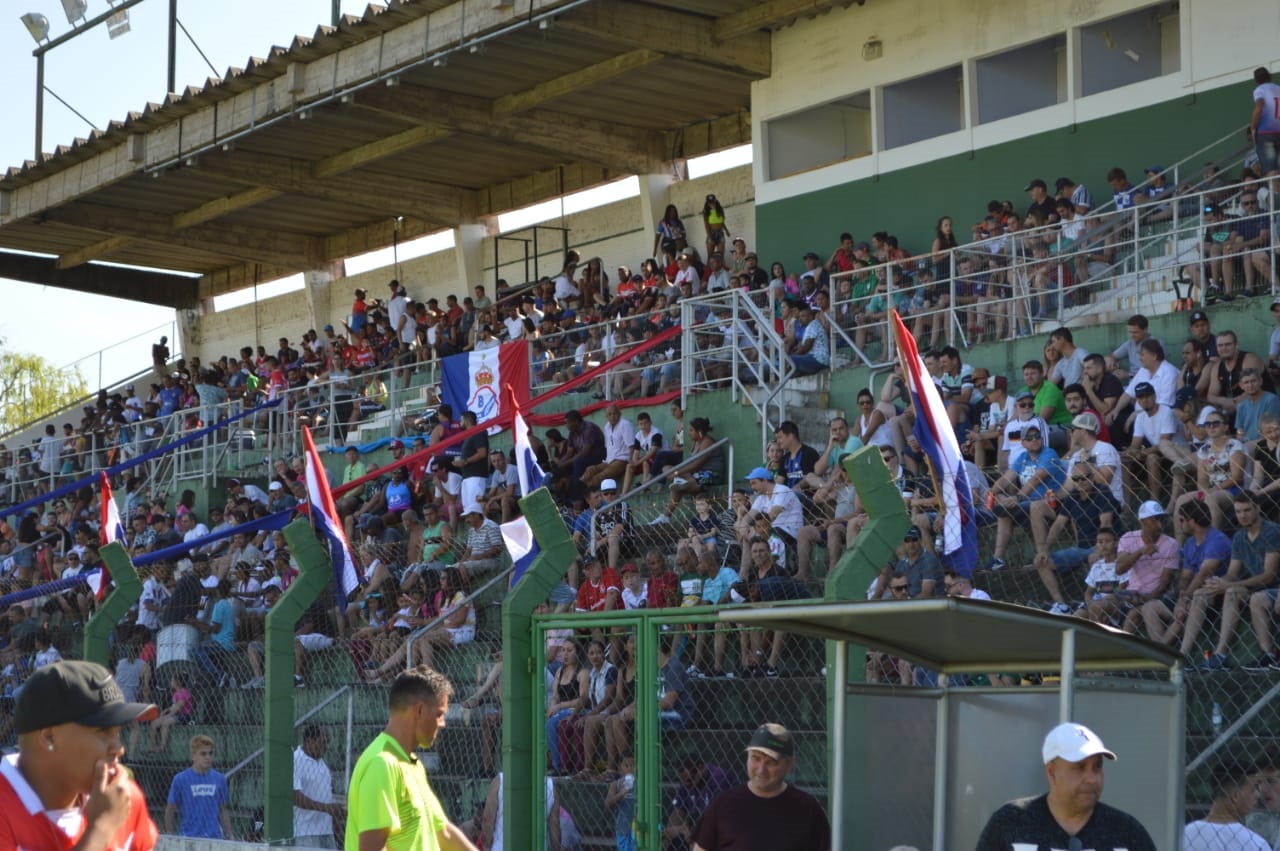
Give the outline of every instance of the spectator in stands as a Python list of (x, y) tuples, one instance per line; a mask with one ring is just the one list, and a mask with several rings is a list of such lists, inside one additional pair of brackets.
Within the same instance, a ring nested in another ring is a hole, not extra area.
[(663, 433), (653, 425), (650, 415), (644, 411), (638, 415), (634, 439), (630, 453), (630, 461), (625, 474), (622, 487), (625, 493), (631, 490), (633, 477), (640, 473), (642, 482), (648, 481), (652, 473), (652, 468), (656, 457), (663, 447)]
[(664, 553), (659, 548), (652, 548), (645, 554), (646, 578), (646, 607), (651, 609), (677, 607), (681, 605), (681, 584), (683, 575), (696, 572), (696, 556), (689, 547), (682, 544), (677, 547), (676, 563), (679, 568), (679, 573), (671, 568)]
[(997, 537), (991, 563), (992, 570), (1006, 567), (1005, 557), (1015, 521), (1022, 525), (1028, 522), (1031, 505), (1048, 494), (1061, 488), (1064, 472), (1061, 460), (1053, 449), (1045, 445), (1044, 432), (1038, 424), (1022, 429), (1020, 440), (1022, 450), (1011, 461), (1007, 470), (990, 488), (992, 508), (998, 518)]
[(489, 455), (492, 468), (487, 487), (482, 497), (484, 514), (488, 516), (496, 511), (500, 516), (503, 523), (508, 522), (519, 513), (516, 500), (521, 497), (518, 472), (514, 464), (510, 463), (506, 454), (499, 451)]
[(458, 558), (457, 564), (464, 584), (469, 584), (474, 576), (495, 572), (501, 565), (500, 556), (505, 550), (500, 528), (495, 522), (485, 517), (476, 505), (464, 513), (463, 519), (469, 528), (466, 548)]
[[(672, 473), (668, 501), (664, 512), (650, 522), (652, 526), (671, 522), (676, 508), (684, 496), (702, 493), (724, 481), (725, 458), (722, 453), (709, 451), (717, 443), (712, 434), (713, 427), (706, 417), (694, 417), (689, 424), (690, 460), (680, 463)], [(664, 453), (659, 453), (657, 457), (661, 458)]]
[(578, 590), (575, 611), (596, 613), (621, 609), (621, 580), (614, 569), (605, 567), (597, 557), (588, 556), (581, 561), (584, 579)]
[(464, 513), (478, 507), (487, 482), (490, 465), (488, 458), (489, 452), (489, 444), (487, 430), (477, 428), (477, 415), (468, 409), (461, 414), (461, 428), (472, 432), (463, 440), (458, 457), (452, 459), (452, 466), (461, 475), (461, 499)]
[(1256, 443), (1260, 435), (1259, 428), (1260, 418), (1265, 415), (1280, 416), (1280, 401), (1275, 394), (1263, 389), (1263, 370), (1251, 367), (1242, 370), (1239, 381), (1241, 393), (1236, 400), (1235, 423), (1236, 433), (1240, 440), (1246, 442), (1251, 446)]
[[(1084, 581), (1085, 588), (1083, 606), (1075, 611), (1076, 616), (1095, 622), (1118, 626), (1128, 610), (1125, 600), (1128, 576), (1116, 575), (1117, 535), (1109, 525), (1098, 529), (1092, 554), (1094, 560)], [(1159, 601), (1151, 600), (1148, 605)], [(1055, 611), (1062, 614), (1067, 612)]]
[(1260, 438), (1254, 448), (1252, 456), (1252, 487), (1266, 519), (1276, 519), (1280, 508), (1280, 416), (1264, 414), (1259, 417), (1258, 428)]
[[(1035, 568), (1054, 602), (1050, 611), (1057, 614), (1067, 614), (1070, 610), (1057, 575), (1077, 570), (1088, 564), (1099, 527), (1113, 526), (1120, 514), (1122, 502), (1116, 499), (1110, 485), (1118, 476), (1118, 456), (1112, 457), (1105, 453), (1106, 444), (1097, 441), (1094, 448), (1098, 454), (1081, 456), (1079, 448), (1069, 461), (1067, 480), (1056, 496), (1057, 507), (1053, 506), (1048, 499), (1036, 501), (1031, 512), (1031, 531), (1036, 547)], [(1075, 531), (1075, 545), (1051, 551), (1051, 546), (1069, 523)], [(1080, 435), (1076, 441), (1085, 442), (1088, 438)]]
[(1125, 492), (1135, 492), (1140, 475), (1144, 478), (1148, 493), (1152, 499), (1159, 501), (1164, 492), (1165, 466), (1184, 460), (1179, 447), (1185, 443), (1184, 433), (1171, 409), (1158, 402), (1155, 387), (1144, 381), (1134, 388), (1138, 410), (1133, 420), (1132, 441), (1124, 454), (1126, 479)]
[[(189, 837), (235, 840), (229, 813), (230, 798), (225, 777), (213, 768), (214, 740), (205, 734), (192, 736), (190, 747), (192, 766), (174, 776), (170, 785), (168, 801), (164, 816), (165, 833)], [(179, 825), (174, 822), (180, 818)]]
[(803, 334), (794, 351), (789, 355), (796, 375), (800, 376), (814, 374), (830, 368), (830, 354), (828, 341), (829, 331), (823, 321), (815, 314), (812, 306), (806, 302), (801, 302), (798, 307), (798, 319), (804, 329)]
[(1206, 417), (1205, 424), (1208, 429), (1209, 439), (1196, 450), (1198, 492), (1188, 492), (1179, 497), (1179, 505), (1195, 500), (1204, 502), (1211, 511), (1214, 525), (1220, 528), (1226, 527), (1227, 513), (1232, 504), (1234, 497), (1245, 485), (1247, 455), (1244, 445), (1229, 434), (1226, 418), (1218, 411)]
[(788, 547), (793, 547), (804, 519), (802, 506), (799, 497), (790, 487), (776, 482), (768, 470), (757, 466), (748, 474), (747, 479), (754, 494), (750, 509), (740, 520), (738, 525), (739, 537), (743, 544), (743, 568), (744, 574), (752, 557), (749, 543), (753, 536), (753, 527), (757, 518), (762, 516), (768, 519), (773, 529), (784, 541)]
[(1084, 360), (1090, 353), (1074, 344), (1073, 335), (1069, 328), (1061, 327), (1051, 332), (1050, 343), (1060, 357), (1053, 370), (1051, 377), (1052, 382), (1063, 388), (1080, 382), (1084, 372)]
[(583, 481), (589, 486), (601, 484), (605, 479), (618, 479), (624, 476), (636, 438), (635, 428), (630, 421), (623, 417), (620, 408), (615, 404), (610, 404), (606, 409), (606, 425), (604, 429), (605, 458), (599, 463), (588, 467), (583, 474)]
[(1139, 610), (1147, 601), (1159, 599), (1166, 594), (1178, 568), (1178, 545), (1174, 539), (1162, 532), (1166, 511), (1158, 501), (1149, 500), (1142, 503), (1137, 512), (1140, 528), (1124, 534), (1118, 543), (1115, 570), (1116, 575), (1126, 577), (1126, 601)]
[(722, 250), (727, 237), (731, 236), (726, 220), (725, 212), (721, 203), (714, 194), (707, 194), (701, 213), (705, 231), (706, 243), (706, 257)]
[(1071, 415), (1065, 405), (1061, 390), (1057, 385), (1045, 380), (1045, 368), (1039, 360), (1031, 360), (1023, 364), (1023, 378), (1026, 385), (1026, 391), (1034, 394), (1034, 412), (1050, 426), (1064, 426), (1070, 423)]
[(630, 551), (634, 534), (633, 524), (629, 505), (619, 498), (617, 482), (612, 479), (605, 479), (600, 485), (601, 502), (595, 511), (592, 520), (591, 538), (594, 544), (594, 553), (596, 557), (605, 559), (609, 568), (617, 571), (624, 550)]
[(907, 596), (913, 599), (922, 598), (939, 597), (944, 595), (943, 580), (943, 567), (937, 555), (924, 549), (920, 530), (913, 526), (907, 530), (899, 550), (900, 557), (894, 566), (884, 568), (880, 574), (879, 585), (882, 593), (884, 587), (891, 584), (891, 577), (901, 574), (906, 579), (908, 586)]
[(208, 679), (217, 681), (220, 687), (226, 684), (228, 664), (236, 651), (235, 639), (236, 617), (230, 582), (223, 578), (215, 583), (211, 597), (214, 602), (208, 621), (196, 621), (196, 628), (207, 634), (207, 638), (194, 648), (193, 657)]
[[(1177, 521), (1183, 539), (1177, 597), (1171, 609), (1166, 599), (1151, 600), (1142, 607), (1142, 618), (1148, 637), (1160, 643), (1172, 644), (1182, 635), (1182, 653), (1188, 660), (1204, 619), (1208, 599), (1196, 604), (1197, 598), (1211, 597), (1205, 584), (1208, 579), (1225, 575), (1230, 562), (1231, 539), (1212, 524), (1211, 514), (1203, 503), (1195, 501), (1182, 505), (1177, 512)], [(1193, 607), (1198, 610), (1193, 624), (1187, 624)], [(1183, 636), (1184, 624), (1188, 629)]]
[(1024, 191), (1028, 193), (1031, 201), (1025, 219), (1025, 224), (1029, 227), (1055, 223), (1058, 219), (1054, 202), (1047, 192), (1047, 184), (1041, 179), (1037, 178), (1032, 180), (1024, 187)]
[(602, 430), (593, 423), (587, 421), (575, 410), (570, 410), (566, 415), (566, 425), (569, 432), (565, 454), (556, 458), (553, 463), (561, 477), (562, 487), (562, 496), (578, 496), (585, 493), (585, 484), (582, 480), (586, 469), (603, 461), (606, 453), (605, 438)]
[[(1232, 330), (1219, 332), (1217, 339), (1219, 356), (1216, 368), (1212, 373), (1208, 394), (1208, 401), (1220, 410), (1230, 416), (1234, 415), (1239, 398), (1244, 392), (1241, 386), (1241, 379), (1246, 369), (1255, 369), (1265, 375), (1265, 364), (1257, 355), (1239, 348), (1237, 336)], [(1269, 381), (1264, 377), (1261, 389), (1269, 391), (1273, 389)]]

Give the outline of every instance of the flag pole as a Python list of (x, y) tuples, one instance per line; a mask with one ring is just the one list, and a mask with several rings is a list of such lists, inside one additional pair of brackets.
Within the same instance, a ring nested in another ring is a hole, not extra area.
[[(946, 514), (947, 508), (944, 495), (935, 468), (926, 452), (925, 462), (938, 504), (938, 515), (943, 518), (943, 529), (946, 529)], [(898, 362), (905, 376), (909, 371), (906, 361), (908, 347), (901, 345), (902, 340), (898, 340), (897, 350)], [(905, 330), (905, 326), (896, 308), (891, 308), (891, 312), (894, 322), (894, 334), (895, 338), (899, 336), (899, 329)], [(922, 413), (919, 409), (917, 397), (912, 396), (912, 405), (916, 421), (919, 423)], [(944, 538), (944, 553), (937, 553), (940, 559), (945, 557), (946, 542)], [(911, 349), (916, 352), (914, 344)]]

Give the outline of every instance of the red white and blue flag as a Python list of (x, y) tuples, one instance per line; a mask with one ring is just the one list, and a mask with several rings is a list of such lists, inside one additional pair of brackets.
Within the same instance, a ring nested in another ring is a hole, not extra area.
[[(547, 476), (538, 463), (528, 435), (529, 430), (512, 387), (509, 383), (506, 389), (507, 401), (513, 411), (512, 427), (515, 459), (520, 487), (521, 496), (527, 496), (542, 486)], [(514, 585), (528, 568), (539, 553), (539, 548), (531, 528), (524, 516), (502, 524), (501, 529), (504, 541), (513, 563), (511, 584)]]
[[(121, 520), (119, 510), (114, 498), (107, 473), (104, 471), (100, 473), (100, 545), (105, 546), (114, 541), (126, 542), (125, 530)], [(110, 578), (109, 570), (104, 560), (100, 572), (87, 574), (85, 578), (99, 603), (104, 599)]]
[(345, 535), (343, 525), (336, 509), (327, 476), (309, 429), (304, 426), (305, 468), (310, 517), (329, 554), (334, 575), (335, 593), (339, 609), (345, 613), (348, 598), (360, 585), (359, 573), (353, 551)]
[(961, 576), (970, 577), (975, 570), (977, 559), (977, 527), (971, 487), (954, 429), (940, 395), (919, 354), (916, 343), (896, 311), (892, 311), (893, 328), (904, 378), (912, 399), (915, 413), (913, 433), (921, 449), (928, 457), (934, 472), (935, 482), (943, 512), (943, 563)]
[(511, 341), (498, 347), (448, 356), (441, 360), (441, 400), (451, 406), (455, 419), (468, 409), (476, 414), (478, 423), (484, 424), (496, 418), (503, 418), (511, 412), (505, 407), (514, 401), (512, 394), (506, 394), (506, 399), (499, 398), (503, 386), (529, 387), (528, 347), (526, 341)]

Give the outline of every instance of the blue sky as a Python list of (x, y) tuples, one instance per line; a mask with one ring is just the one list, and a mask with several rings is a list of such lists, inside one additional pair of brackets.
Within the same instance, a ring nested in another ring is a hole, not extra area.
[[(150, 358), (151, 331), (172, 321), (173, 310), (4, 280), (7, 310), (0, 322), (0, 335), (9, 349), (39, 353), (61, 367), (80, 361), (90, 387), (98, 385), (98, 350), (115, 347), (102, 359), (106, 380), (145, 367)], [(146, 0), (130, 10), (131, 32), (113, 41), (102, 26), (83, 34), (46, 54), (46, 86), (99, 127), (163, 98), (166, 80), (168, 0)], [(230, 66), (243, 67), (249, 55), (264, 56), (273, 44), (288, 45), (295, 34), (309, 34), (330, 20), (331, 0), (178, 0), (178, 17), (221, 75)], [(0, 21), (0, 113), (6, 117), (0, 132), (0, 167), (19, 165), (34, 154), (35, 76), (34, 42), (19, 19), (27, 11), (47, 16), (52, 38), (70, 30), (60, 0), (15, 0), (5, 5)], [(46, 93), (43, 146), (46, 151), (88, 134), (92, 128)], [(178, 31), (176, 86), (201, 85), (212, 73), (192, 44)], [(107, 9), (106, 0), (87, 0), (90, 20)], [(364, 3), (342, 0), (344, 14), (363, 14)]]

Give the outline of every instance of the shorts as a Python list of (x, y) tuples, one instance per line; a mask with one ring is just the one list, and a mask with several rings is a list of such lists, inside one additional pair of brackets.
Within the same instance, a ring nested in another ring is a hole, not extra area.
[(449, 472), (445, 481), (441, 486), (446, 493), (455, 497), (460, 494), (462, 487), (462, 478), (460, 474), (453, 472)]
[(480, 499), (486, 489), (487, 481), (484, 477), (471, 476), (460, 480), (461, 501), (464, 512), (473, 507), (480, 508)]
[(475, 637), (475, 626), (468, 625), (457, 628), (446, 628), (450, 635), (452, 640), (452, 644), (456, 646), (473, 641)]
[(560, 582), (551, 592), (548, 599), (552, 603), (557, 605), (570, 604), (576, 602), (576, 593), (566, 582)]
[(1089, 556), (1093, 550), (1076, 546), (1054, 551), (1049, 555), (1056, 571), (1060, 573), (1069, 573), (1086, 566)]
[(332, 637), (319, 633), (309, 633), (296, 636), (296, 639), (301, 647), (308, 652), (314, 652), (332, 647), (335, 641)]
[(707, 240), (715, 245), (723, 245), (725, 241), (726, 235), (725, 231), (723, 227), (717, 228), (709, 228), (707, 234)]
[(710, 486), (714, 477), (712, 472), (707, 470), (697, 470), (692, 473), (691, 476), (698, 484), (705, 488)]

